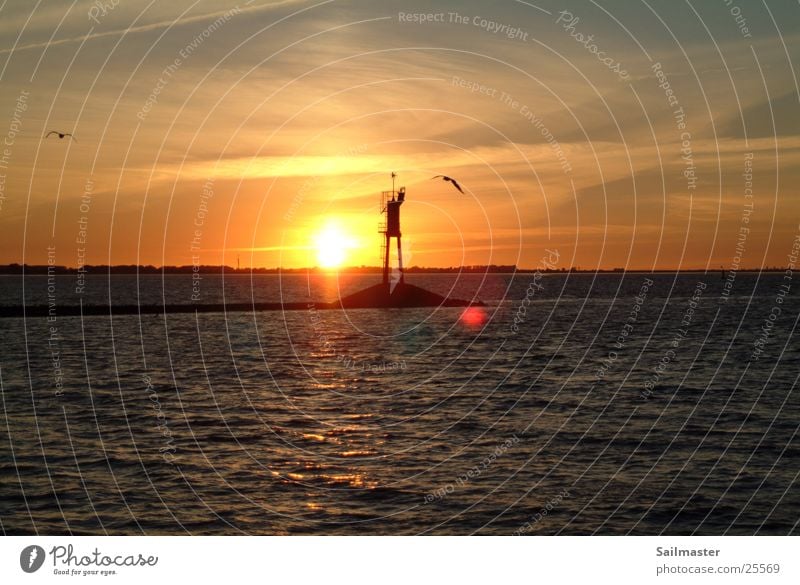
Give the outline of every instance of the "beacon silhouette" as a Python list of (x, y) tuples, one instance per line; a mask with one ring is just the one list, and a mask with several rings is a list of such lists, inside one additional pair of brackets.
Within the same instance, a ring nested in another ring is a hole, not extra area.
[(383, 261), (383, 285), (389, 285), (391, 239), (395, 237), (397, 244), (397, 253), (399, 273), (399, 283), (404, 283), (404, 279), (402, 257), (402, 247), (401, 242), (402, 234), (400, 224), (400, 208), (404, 201), (405, 197), (405, 187), (401, 187), (397, 192), (394, 188), (394, 173), (392, 173), (393, 187), (392, 191), (386, 191), (382, 193), (382, 198), (381, 213), (385, 214), (385, 221), (380, 232), (384, 234), (385, 238), (382, 245)]

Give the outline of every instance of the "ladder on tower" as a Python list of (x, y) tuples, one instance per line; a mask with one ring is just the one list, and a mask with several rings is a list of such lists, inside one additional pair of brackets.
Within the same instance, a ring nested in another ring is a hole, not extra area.
[(387, 245), (387, 241), (385, 237), (386, 227), (385, 223), (381, 223), (379, 227), (379, 232), (381, 235), (381, 239), (379, 261), (383, 264), (386, 252)]
[(387, 207), (387, 202), (391, 199), (393, 192), (391, 191), (384, 191), (380, 193), (379, 205), (380, 213), (382, 218), (378, 226), (378, 233), (381, 234), (381, 238), (379, 258), (381, 264), (383, 264), (385, 257), (387, 245), (387, 240), (385, 236), (387, 229), (387, 221), (386, 217)]

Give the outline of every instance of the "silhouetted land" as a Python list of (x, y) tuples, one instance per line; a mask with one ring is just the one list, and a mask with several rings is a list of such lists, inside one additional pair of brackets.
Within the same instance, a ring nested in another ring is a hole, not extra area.
[[(211, 265), (189, 265), (156, 267), (152, 265), (86, 265), (80, 270), (72, 267), (23, 264), (12, 264), (0, 265), (0, 275), (37, 274), (48, 274), (48, 267), (55, 274), (76, 274), (80, 272), (87, 274), (189, 274), (194, 272), (204, 274), (289, 274), (330, 273), (330, 270), (316, 267), (306, 268), (270, 268), (258, 267), (237, 269), (231, 266)], [(468, 265), (456, 267), (426, 267), (414, 266), (403, 269), (407, 274), (420, 273), (531, 273), (536, 272), (537, 268), (519, 268), (514, 265)], [(720, 269), (685, 269), (681, 270), (669, 269), (654, 270), (642, 269), (582, 269), (578, 267), (555, 269), (541, 269), (541, 273), (660, 273), (693, 272), (720, 272)], [(336, 272), (356, 274), (380, 274), (383, 268), (379, 266), (340, 267)], [(757, 268), (741, 269), (736, 272), (784, 272), (786, 267), (768, 267), (761, 269)]]

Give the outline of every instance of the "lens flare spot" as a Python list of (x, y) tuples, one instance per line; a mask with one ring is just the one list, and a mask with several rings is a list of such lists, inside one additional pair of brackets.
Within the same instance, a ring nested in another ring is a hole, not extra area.
[(478, 328), (483, 326), (487, 320), (487, 315), (483, 308), (479, 307), (468, 307), (461, 315), (460, 319), (463, 324), (470, 328)]

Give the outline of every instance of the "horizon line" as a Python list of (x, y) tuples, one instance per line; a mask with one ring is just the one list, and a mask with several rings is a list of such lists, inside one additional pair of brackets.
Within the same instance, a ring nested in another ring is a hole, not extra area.
[[(259, 273), (300, 273), (304, 272), (327, 273), (382, 273), (383, 266), (356, 265), (333, 268), (315, 266), (291, 268), (287, 267), (246, 267), (238, 268), (224, 264), (167, 264), (159, 266), (152, 264), (85, 264), (79, 267), (66, 265), (15, 263), (0, 264), (0, 275), (12, 275), (26, 273), (48, 274), (51, 270), (56, 273), (101, 273), (111, 271), (125, 271), (131, 273), (205, 273), (228, 272), (236, 274)], [(641, 268), (623, 267), (603, 268), (599, 267), (583, 268), (579, 266), (556, 268), (519, 267), (515, 265), (495, 264), (468, 264), (457, 266), (413, 266), (404, 268), (403, 273), (441, 273), (464, 272), (513, 273), (517, 272), (532, 273), (538, 272), (545, 273), (623, 273), (627, 272), (644, 273), (717, 272), (784, 272), (790, 268), (786, 266), (774, 266), (739, 268), (734, 269), (721, 267), (717, 268), (700, 267), (688, 268)]]

